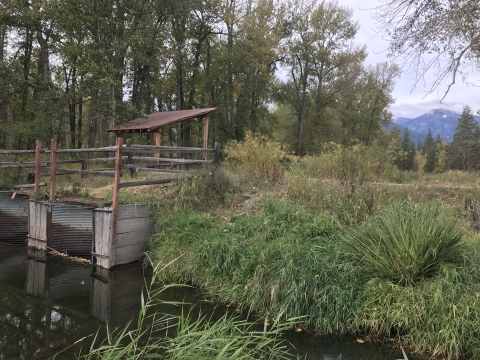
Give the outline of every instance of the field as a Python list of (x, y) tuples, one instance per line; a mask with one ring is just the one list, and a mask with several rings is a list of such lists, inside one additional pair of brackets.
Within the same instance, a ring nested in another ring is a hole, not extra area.
[[(480, 292), (480, 244), (477, 232), (480, 228), (478, 176), (472, 173), (448, 172), (429, 175), (388, 169), (378, 169), (376, 165), (362, 163), (353, 152), (339, 159), (331, 155), (303, 158), (259, 159), (253, 164), (230, 157), (219, 167), (196, 172), (173, 185), (139, 187), (120, 192), (120, 203), (145, 203), (156, 215), (156, 231), (151, 240), (149, 254), (153, 261), (164, 262), (180, 257), (161, 272), (163, 283), (189, 283), (200, 287), (211, 299), (236, 308), (238, 312), (252, 312), (267, 325), (296, 318), (295, 329), (320, 334), (355, 334), (365, 341), (388, 341), (403, 347), (413, 354), (445, 359), (480, 358), (480, 314), (478, 307)], [(78, 174), (59, 177), (58, 196), (95, 199), (106, 206), (112, 201), (111, 179), (96, 177), (81, 179)], [(137, 174), (142, 179), (148, 179), (151, 174)]]

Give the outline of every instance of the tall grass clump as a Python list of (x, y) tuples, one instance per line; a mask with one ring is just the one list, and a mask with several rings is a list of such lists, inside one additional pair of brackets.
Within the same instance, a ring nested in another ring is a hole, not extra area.
[(386, 208), (379, 214), (373, 217), (368, 224), (350, 233), (344, 240), (345, 247), (359, 265), (365, 275), (370, 278), (381, 278), (390, 280), (399, 285), (413, 285), (422, 279), (431, 277), (437, 274), (441, 265), (445, 263), (454, 263), (459, 261), (459, 251), (463, 244), (463, 231), (458, 221), (443, 210), (440, 204), (414, 204), (406, 202), (394, 204)]
[(462, 254), (462, 265), (444, 264), (440, 266), (436, 276), (419, 282), (414, 286), (403, 286), (384, 279), (375, 278), (366, 283), (363, 290), (363, 302), (356, 314), (356, 323), (358, 328), (373, 336), (380, 338), (396, 338), (413, 353), (422, 354), (429, 354), (430, 358), (451, 359), (480, 359), (480, 313), (478, 309), (480, 298), (480, 245), (478, 239), (465, 245)]
[(243, 359), (292, 359), (290, 352), (292, 347), (279, 337), (286, 327), (292, 327), (291, 323), (275, 323), (272, 327), (263, 326), (228, 315), (223, 316), (216, 320), (201, 314), (193, 316), (191, 312), (177, 316), (160, 313), (154, 309), (160, 304), (172, 304), (182, 307), (182, 303), (174, 302), (162, 302), (161, 297), (163, 292), (175, 285), (161, 286), (156, 285), (156, 280), (163, 269), (159, 262), (154, 268), (153, 277), (146, 291), (146, 296), (142, 296), (141, 308), (136, 323), (130, 323), (122, 328), (114, 330), (103, 342), (98, 343), (98, 333), (87, 354), (79, 359), (92, 360), (96, 359), (109, 360), (119, 359), (126, 360), (159, 359), (164, 360)]

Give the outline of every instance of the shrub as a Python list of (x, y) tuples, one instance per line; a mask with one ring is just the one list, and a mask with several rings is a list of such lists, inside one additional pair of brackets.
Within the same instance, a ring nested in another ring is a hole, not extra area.
[(282, 149), (280, 143), (269, 140), (264, 136), (256, 135), (255, 137), (251, 132), (247, 132), (244, 142), (234, 141), (227, 146), (224, 151), (226, 155), (226, 161), (227, 165), (233, 165), (245, 170), (251, 176), (255, 179), (264, 182), (275, 182), (283, 175), (284, 169), (282, 162), (287, 158), (286, 154)]
[(400, 285), (415, 285), (420, 279), (435, 276), (442, 263), (458, 261), (458, 251), (463, 242), (463, 231), (455, 219), (445, 213), (439, 205), (428, 205), (404, 203), (390, 205), (378, 215), (372, 218), (370, 223), (357, 230), (352, 232), (344, 238), (344, 244), (347, 250), (361, 266), (363, 273), (367, 276), (388, 279)]

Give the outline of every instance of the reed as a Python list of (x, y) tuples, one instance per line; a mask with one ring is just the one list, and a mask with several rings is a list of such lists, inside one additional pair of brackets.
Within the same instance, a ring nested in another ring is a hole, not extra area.
[(97, 359), (108, 360), (120, 359), (125, 360), (159, 359), (166, 360), (176, 360), (231, 359), (235, 360), (252, 359), (291, 359), (292, 346), (278, 338), (285, 328), (292, 327), (292, 323), (285, 323), (275, 322), (273, 326), (260, 325), (229, 315), (225, 315), (216, 320), (201, 314), (194, 316), (190, 313), (177, 316), (164, 314), (155, 311), (155, 307), (161, 303), (182, 306), (177, 302), (161, 302), (162, 292), (175, 285), (156, 286), (157, 277), (166, 268), (158, 263), (154, 268), (152, 280), (142, 298), (142, 306), (135, 324), (130, 323), (122, 328), (116, 330), (103, 341), (98, 344), (98, 333), (87, 354), (79, 357), (80, 359), (91, 360)]

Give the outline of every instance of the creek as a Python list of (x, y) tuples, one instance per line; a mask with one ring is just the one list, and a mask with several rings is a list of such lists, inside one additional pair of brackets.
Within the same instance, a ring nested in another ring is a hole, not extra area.
[[(108, 271), (61, 256), (49, 256), (45, 258), (35, 258), (24, 248), (0, 242), (0, 359), (47, 359), (58, 353), (57, 359), (72, 359), (90, 346), (97, 331), (100, 337), (106, 337), (108, 322), (110, 329), (125, 325), (130, 319), (136, 319), (140, 306), (140, 295), (147, 275), (139, 262)], [(294, 345), (298, 354), (305, 355), (308, 360), (389, 360), (400, 359), (401, 355), (377, 344), (361, 343), (352, 337), (339, 338), (315, 336), (302, 332), (289, 331), (284, 334), (285, 338)], [(202, 313), (220, 316), (227, 311), (234, 312), (220, 304), (216, 305), (206, 301), (197, 289), (183, 287), (170, 289), (163, 294), (165, 300), (183, 301), (195, 305), (195, 309), (201, 309)], [(179, 314), (181, 309), (166, 305), (161, 310)]]

